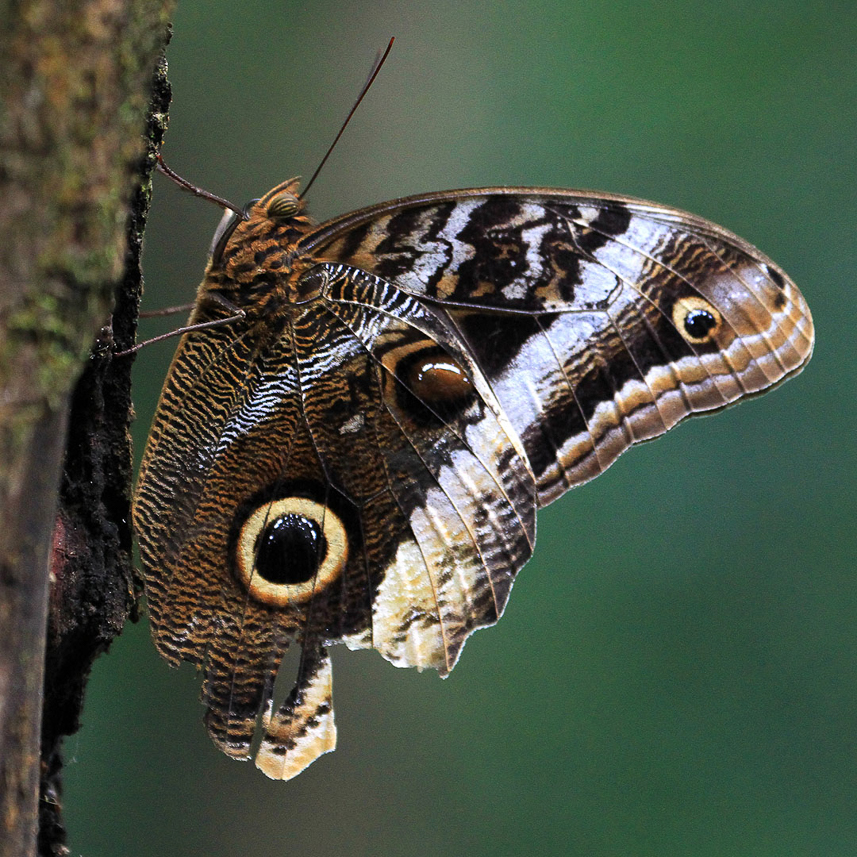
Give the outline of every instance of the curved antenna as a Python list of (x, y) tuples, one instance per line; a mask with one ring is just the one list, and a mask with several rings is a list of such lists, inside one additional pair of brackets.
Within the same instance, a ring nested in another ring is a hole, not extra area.
[(322, 169), (355, 112), (375, 79), (388, 56), (394, 43), (395, 37), (391, 37), (386, 49), (381, 56), (376, 56), (376, 60), (365, 84), (337, 134), (322, 160), (298, 198), (302, 199), (307, 193)]
[(161, 154), (158, 152), (156, 168), (165, 175), (185, 190), (200, 198), (210, 201), (227, 210), (231, 210), (245, 220), (248, 219), (247, 213), (227, 200), (194, 185), (173, 171), (165, 162)]

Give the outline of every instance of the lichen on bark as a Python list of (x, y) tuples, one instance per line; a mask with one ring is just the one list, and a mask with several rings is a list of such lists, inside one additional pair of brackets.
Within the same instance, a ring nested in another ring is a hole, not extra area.
[[(34, 853), (39, 776), (46, 766), (39, 756), (48, 587), (48, 569), (72, 390), (85, 365), (93, 365), (88, 352), (100, 330), (109, 326), (112, 305), (129, 257), (126, 227), (136, 188), (152, 165), (145, 153), (148, 108), (154, 69), (166, 43), (172, 3), (149, 0), (90, 0), (71, 4), (60, 0), (24, 0), (0, 5), (0, 196), (0, 503), (3, 523), (0, 535), (0, 857)], [(109, 443), (103, 465), (117, 468), (109, 476), (99, 464), (100, 477), (118, 499), (128, 495), (127, 454)], [(126, 579), (119, 608), (97, 633), (116, 628), (133, 603)], [(76, 439), (73, 456), (92, 448), (80, 442), (81, 420), (75, 415), (70, 436)], [(64, 853), (61, 838), (42, 838), (41, 853)], [(52, 618), (66, 615), (66, 589), (52, 600)], [(66, 517), (66, 539), (89, 540)], [(115, 532), (116, 553), (126, 552), (131, 539)], [(133, 324), (116, 334), (133, 337)], [(82, 677), (89, 666), (77, 664)]]

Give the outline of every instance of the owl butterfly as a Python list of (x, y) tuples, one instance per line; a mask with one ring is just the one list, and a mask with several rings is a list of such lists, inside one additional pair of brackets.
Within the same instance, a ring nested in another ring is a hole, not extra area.
[[(629, 445), (658, 436), (689, 415), (716, 410), (773, 386), (803, 368), (812, 353), (813, 325), (805, 300), (783, 271), (742, 239), (694, 215), (626, 197), (542, 188), (491, 188), (435, 193), (384, 203), (315, 225), (292, 179), (249, 206), (246, 219), (227, 213), (215, 237), (190, 324), (241, 318), (184, 334), (169, 372), (146, 448), (134, 509), (154, 640), (168, 662), (190, 661), (202, 669), (206, 725), (215, 743), (231, 757), (249, 759), (270, 777), (288, 780), (336, 744), (329, 644), (376, 649), (393, 664), (450, 673), (469, 634), (499, 620), (517, 572), (534, 551), (537, 509), (604, 471)], [(301, 646), (296, 681), (286, 697), (273, 691), (283, 655), (293, 643)]]

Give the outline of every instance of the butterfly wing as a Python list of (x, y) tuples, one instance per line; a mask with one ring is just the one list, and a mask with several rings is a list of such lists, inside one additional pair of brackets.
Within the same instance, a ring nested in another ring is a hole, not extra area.
[[(288, 778), (335, 745), (328, 643), (377, 649), (396, 665), (452, 669), (467, 635), (500, 616), (515, 575), (533, 550), (535, 508), (603, 470), (630, 444), (660, 434), (687, 415), (722, 407), (798, 372), (812, 352), (812, 319), (798, 290), (775, 265), (736, 236), (691, 215), (637, 201), (560, 191), (491, 188), (402, 200), (347, 215), (309, 231), (297, 242), (296, 290), (306, 298), (286, 307), (270, 299), (281, 276), (271, 260), (282, 248), (265, 223), (267, 197), (256, 206), (245, 235), (240, 224), (224, 252), (242, 255), (235, 277), (246, 276), (247, 289), (230, 295), (249, 315), (224, 327), (193, 331), (183, 339), (171, 369), (148, 443), (135, 502), (135, 515), (155, 641), (168, 661), (193, 661), (203, 669), (207, 727), (217, 744), (236, 758), (250, 758), (254, 732), (261, 734), (255, 763), (271, 777)], [(302, 649), (294, 688), (280, 700), (275, 682), (285, 651), (296, 641)], [(195, 321), (224, 316), (223, 304), (206, 300), (204, 287)], [(230, 285), (209, 271), (213, 291)]]
[(302, 241), (306, 250), (318, 258), (360, 267), (433, 305), (453, 323), (521, 439), (537, 480), (541, 505), (551, 501), (571, 487), (599, 474), (633, 443), (655, 437), (689, 415), (721, 408), (772, 386), (803, 368), (812, 353), (813, 329), (809, 309), (795, 284), (770, 260), (742, 239), (697, 216), (640, 200), (549, 189), (497, 188), (433, 194), (380, 205), (330, 221)]

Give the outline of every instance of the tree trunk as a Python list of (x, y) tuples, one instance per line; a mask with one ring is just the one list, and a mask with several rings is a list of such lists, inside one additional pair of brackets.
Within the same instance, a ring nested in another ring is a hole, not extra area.
[[(43, 786), (41, 854), (66, 854), (59, 814), (59, 738), (76, 728), (82, 691), (92, 658), (120, 629), (136, 598), (130, 570), (128, 516), (130, 449), (127, 434), (130, 361), (111, 358), (110, 311), (116, 292), (122, 293), (112, 334), (118, 343), (133, 339), (139, 281), (139, 243), (148, 200), (147, 176), (154, 162), (145, 150), (160, 143), (168, 96), (162, 69), (155, 75), (157, 104), (148, 134), (146, 126), (154, 69), (166, 43), (172, 3), (149, 0), (25, 0), (0, 4), (0, 74), (3, 96), (0, 133), (0, 504), (3, 516), (0, 531), (0, 857), (21, 857), (35, 852), (40, 778)], [(42, 696), (48, 628), (48, 693)], [(102, 343), (90, 359), (89, 349), (101, 329)], [(73, 397), (72, 390), (85, 366), (88, 375)], [(57, 495), (63, 470), (63, 506), (58, 513)], [(49, 559), (51, 563), (50, 615), (48, 611)], [(63, 449), (68, 434), (69, 447), (63, 468)]]

